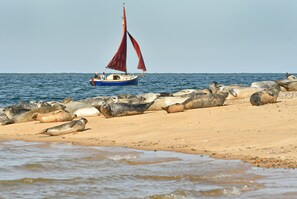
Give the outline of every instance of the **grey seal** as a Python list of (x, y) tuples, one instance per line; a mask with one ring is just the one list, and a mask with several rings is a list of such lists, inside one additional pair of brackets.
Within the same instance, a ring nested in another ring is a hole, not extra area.
[(182, 103), (188, 99), (190, 98), (187, 97), (159, 97), (152, 102), (154, 102), (148, 109), (148, 111), (157, 111), (162, 110), (162, 107), (166, 107), (177, 103)]
[[(3, 111), (11, 121), (8, 123), (7, 124), (17, 123), (24, 122), (33, 121), (33, 119), (32, 117), (34, 113), (47, 113), (58, 110), (62, 110), (66, 107), (65, 106), (57, 104), (54, 105), (49, 107), (43, 107), (32, 110), (25, 109), (21, 107), (22, 108), (11, 107), (7, 107), (3, 109)], [(5, 125), (4, 123), (3, 125)]]
[(126, 94), (120, 94), (120, 95), (113, 97), (111, 104), (112, 103), (124, 103), (135, 104), (144, 103), (145, 99), (144, 97), (134, 95)]
[(172, 113), (183, 112), (185, 109), (185, 105), (178, 103), (168, 106), (164, 107), (161, 108), (166, 111), (168, 113)]
[(47, 113), (35, 113), (32, 115), (32, 119), (39, 121), (42, 123), (58, 122), (71, 121), (78, 115), (72, 114), (63, 110), (57, 110), (59, 111), (55, 111)]
[(8, 118), (6, 114), (5, 113), (1, 113), (0, 116), (0, 122), (2, 125), (6, 125), (14, 123), (14, 121)]
[(220, 85), (216, 82), (214, 82), (208, 86), (214, 92), (220, 91), (224, 91), (229, 93), (228, 97), (225, 99), (231, 100), (242, 99), (246, 98), (250, 98), (251, 95), (258, 91), (264, 90), (262, 89), (264, 88), (252, 87), (242, 87), (238, 85), (232, 85), (224, 86)]
[(209, 107), (222, 106), (228, 96), (228, 93), (226, 92), (219, 92), (215, 93), (212, 93), (208, 95), (202, 95), (198, 97), (192, 98), (189, 99), (182, 103), (186, 107), (184, 108), (189, 109), (204, 108)]
[(153, 102), (149, 103), (141, 103), (137, 104), (123, 103), (111, 103), (109, 104), (105, 103), (103, 104), (99, 107), (97, 107), (104, 117), (107, 118), (123, 116), (126, 116), (140, 114), (144, 113), (153, 103)]
[(86, 123), (87, 125), (88, 120), (84, 118), (80, 118), (82, 119), (72, 121), (64, 124), (60, 125), (45, 129), (38, 134), (44, 134), (52, 136), (56, 136), (68, 134), (73, 133), (80, 131), (83, 131), (85, 128)]
[(252, 95), (251, 95), (250, 99), (250, 103), (253, 105), (257, 106), (266, 104), (271, 103), (275, 103), (277, 102), (277, 98), (280, 91), (280, 87), (278, 86), (276, 86), (272, 88), (266, 90), (260, 91), (257, 92)]
[(255, 82), (251, 83), (251, 87), (266, 89), (269, 89), (278, 85), (276, 81), (258, 81), (260, 82)]
[(277, 82), (279, 86), (285, 88), (286, 91), (297, 91), (297, 80), (278, 80), (275, 82)]
[(286, 73), (286, 79), (289, 80), (297, 80), (297, 77), (296, 76), (292, 74)]

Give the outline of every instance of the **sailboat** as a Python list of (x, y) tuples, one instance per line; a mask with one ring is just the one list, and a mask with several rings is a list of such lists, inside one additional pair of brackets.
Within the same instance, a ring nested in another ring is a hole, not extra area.
[[(125, 6), (123, 3), (123, 35), (122, 40), (118, 49), (114, 56), (106, 67), (106, 68), (124, 72), (124, 74), (111, 74), (106, 77), (102, 76), (100, 77), (92, 78), (89, 80), (91, 85), (94, 86), (118, 86), (133, 85), (137, 85), (139, 80), (141, 76), (143, 76), (146, 69), (143, 57), (139, 46), (137, 42), (127, 30), (127, 24)], [(127, 56), (127, 36), (129, 36), (129, 40), (130, 39), (138, 57), (138, 64), (137, 69), (143, 70), (142, 75), (131, 75), (127, 74), (126, 60)]]

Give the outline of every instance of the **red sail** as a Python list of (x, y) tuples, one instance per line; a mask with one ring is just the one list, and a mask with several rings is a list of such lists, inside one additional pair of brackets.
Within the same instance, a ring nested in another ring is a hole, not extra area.
[(127, 32), (132, 43), (135, 50), (137, 54), (139, 59), (138, 66), (137, 68), (142, 70), (145, 71), (146, 71), (146, 69), (142, 54), (139, 46), (137, 42), (132, 36), (129, 32)]
[(123, 7), (123, 35), (121, 43), (116, 53), (112, 59), (109, 63), (106, 68), (108, 68), (120, 71), (127, 72), (126, 67), (126, 63), (127, 45), (127, 29), (126, 16), (125, 7)]

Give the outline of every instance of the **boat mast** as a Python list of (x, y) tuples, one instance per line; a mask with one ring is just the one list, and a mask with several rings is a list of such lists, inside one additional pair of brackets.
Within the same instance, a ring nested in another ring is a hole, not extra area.
[(116, 70), (121, 71), (127, 73), (126, 65), (127, 49), (127, 25), (125, 8), (125, 4), (123, 4), (123, 33), (122, 40), (118, 49), (116, 53), (112, 59), (106, 67), (107, 68)]

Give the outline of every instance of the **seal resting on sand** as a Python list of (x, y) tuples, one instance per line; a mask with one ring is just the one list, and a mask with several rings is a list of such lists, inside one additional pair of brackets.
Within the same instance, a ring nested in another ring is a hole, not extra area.
[(271, 103), (275, 103), (277, 102), (277, 98), (280, 91), (280, 88), (281, 87), (277, 86), (266, 90), (260, 91), (257, 92), (252, 95), (251, 95), (250, 99), (250, 103), (257, 106), (266, 104)]
[(222, 106), (224, 103), (228, 95), (228, 93), (226, 92), (219, 92), (211, 94), (207, 95), (203, 95), (195, 98), (191, 98), (182, 103), (185, 107), (187, 109), (204, 108), (209, 107)]
[(57, 110), (59, 111), (55, 111), (48, 113), (43, 114), (41, 113), (35, 113), (32, 115), (32, 119), (39, 121), (42, 123), (58, 122), (71, 121), (76, 117), (78, 116), (74, 114), (70, 114), (70, 113), (63, 110)]
[(109, 104), (105, 103), (98, 107), (103, 116), (107, 118), (114, 117), (125, 116), (132, 115), (141, 114), (149, 108), (153, 103), (153, 102), (149, 103), (132, 104), (126, 103), (111, 103)]
[(285, 88), (286, 91), (297, 91), (297, 80), (278, 80), (276, 81), (279, 86)]
[(33, 121), (32, 115), (35, 113), (47, 113), (58, 110), (62, 110), (66, 107), (65, 106), (57, 104), (56, 105), (48, 107), (42, 107), (37, 109), (31, 110), (19, 108), (15, 109), (17, 108), (8, 107), (4, 108), (3, 111), (12, 122), (6, 124), (18, 123), (23, 122)]
[(6, 114), (5, 113), (1, 113), (3, 114), (0, 114), (0, 122), (2, 125), (6, 125), (14, 123), (14, 121), (8, 118)]
[(166, 111), (168, 113), (172, 113), (183, 112), (185, 109), (185, 105), (178, 103), (168, 106), (164, 107), (161, 108)]
[(233, 100), (238, 99), (250, 98), (251, 95), (258, 91), (264, 90), (262, 88), (252, 87), (243, 87), (236, 85), (224, 86), (220, 85), (216, 82), (211, 82), (213, 83), (209, 85), (209, 87), (213, 92), (214, 93), (220, 91), (224, 91), (229, 93), (228, 97), (225, 99), (229, 99)]
[(89, 117), (98, 116), (100, 114), (99, 110), (94, 107), (86, 107), (78, 109), (72, 113), (76, 115), (78, 116), (76, 117)]
[(260, 82), (255, 82), (251, 83), (251, 87), (257, 88), (268, 89), (269, 89), (278, 85), (276, 81), (258, 81)]
[(84, 118), (80, 118), (82, 119), (72, 121), (64, 124), (60, 125), (45, 129), (41, 132), (37, 134), (44, 134), (52, 136), (56, 136), (68, 134), (73, 133), (84, 130), (85, 128), (86, 123), (87, 125), (88, 120)]
[(162, 110), (162, 107), (166, 107), (177, 103), (182, 103), (188, 99), (190, 98), (187, 97), (160, 97), (156, 99), (155, 99), (153, 104), (147, 109), (150, 111), (157, 111)]

